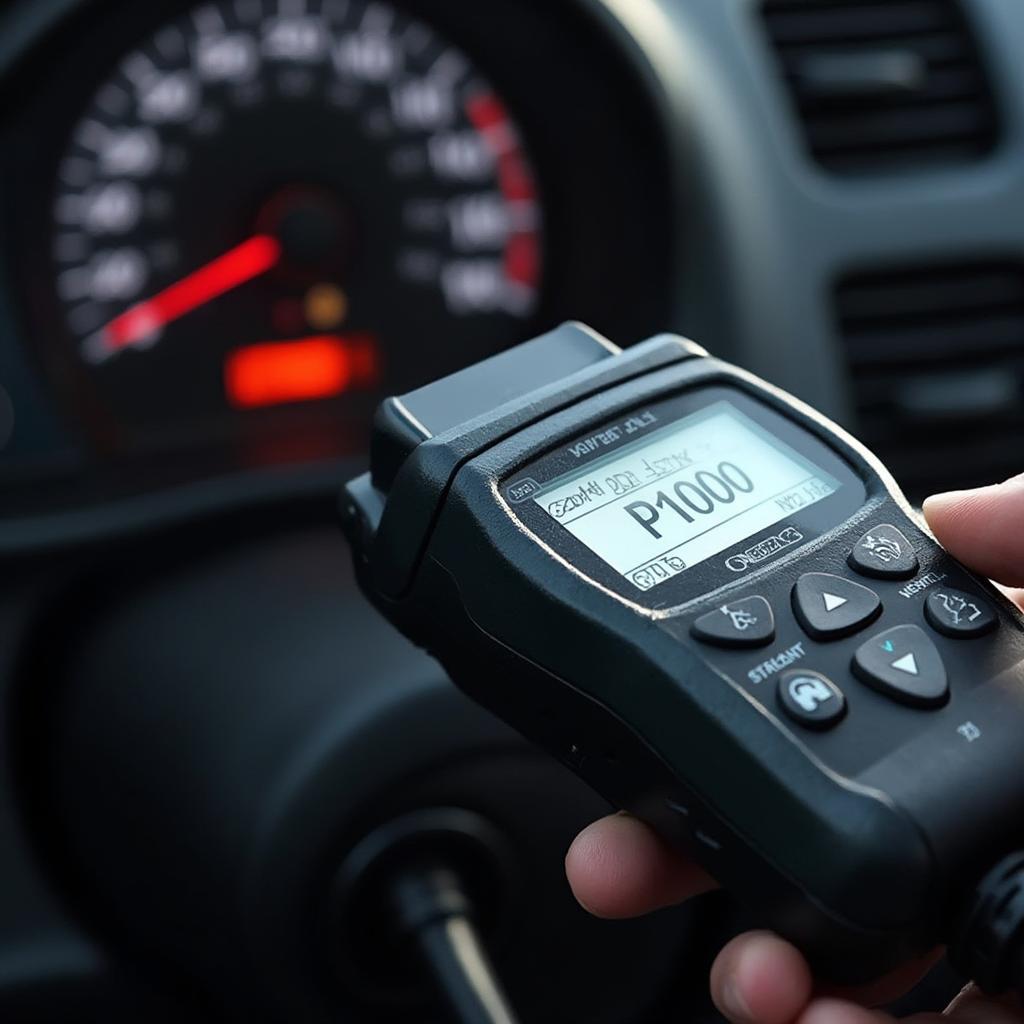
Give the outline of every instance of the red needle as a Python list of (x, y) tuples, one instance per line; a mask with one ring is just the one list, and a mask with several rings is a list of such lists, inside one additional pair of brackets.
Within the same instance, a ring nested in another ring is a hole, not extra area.
[(270, 235), (256, 235), (165, 289), (152, 298), (136, 304), (107, 324), (100, 333), (103, 347), (111, 352), (129, 347), (147, 338), (166, 325), (267, 271), (277, 264), (281, 255), (281, 244)]

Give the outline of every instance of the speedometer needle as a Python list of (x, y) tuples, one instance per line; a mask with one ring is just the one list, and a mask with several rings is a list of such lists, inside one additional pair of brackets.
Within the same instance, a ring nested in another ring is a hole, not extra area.
[(135, 305), (108, 323), (100, 332), (100, 343), (108, 353), (138, 344), (172, 322), (269, 270), (277, 264), (281, 256), (281, 244), (271, 235), (255, 235), (152, 297)]

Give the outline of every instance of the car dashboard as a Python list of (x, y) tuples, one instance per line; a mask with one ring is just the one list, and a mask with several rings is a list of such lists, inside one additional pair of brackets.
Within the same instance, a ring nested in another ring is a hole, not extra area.
[(510, 3), (441, 5), (433, 18), (399, 11), (386, 2), (221, 2), (206, 5), (86, 3), (55, 8), (37, 43), (6, 60), (3, 165), (5, 436), (0, 462), (5, 514), (17, 518), (72, 514), (153, 494), (182, 499), (187, 488), (254, 494), (337, 478), (339, 461), (360, 454), (373, 408), (383, 393), (399, 392), (526, 337), (553, 320), (584, 315), (622, 336), (638, 337), (670, 319), (671, 242), (664, 215), (673, 206), (664, 140), (629, 62), (585, 12)]
[(991, 448), (983, 473), (1006, 471), (993, 423), (1017, 428), (1021, 370), (1014, 350), (1024, 289), (1013, 235), (1017, 182), (1012, 8), (998, 2), (895, 4), (872, 26), (859, 3), (496, 4), (484, 12), (456, 1), (405, 13), (384, 2), (247, 2), (120, 4), (98, 0), (11, 7), (4, 15), (3, 184), (0, 485), (9, 542), (45, 543), (188, 509), (286, 495), (336, 481), (339, 462), (360, 455), (374, 403), (567, 319), (582, 319), (625, 344), (669, 326), (822, 405), (879, 448), (912, 491), (958, 483), (932, 440), (958, 451), (964, 480), (982, 479), (968, 449)]
[[(1018, 0), (325, 0), (10, 0), (0, 11), (0, 643), (0, 721), (7, 753), (0, 781), (0, 947), (0, 1018), (82, 1020), (121, 1011), (155, 1020), (151, 992), (209, 993), (211, 977), (231, 977), (213, 1017), (247, 989), (250, 1019), (401, 1019), (403, 1003), (376, 1017), (381, 989), (331, 975), (310, 950), (309, 879), (387, 811), (446, 801), (484, 807), (516, 798), (507, 826), (538, 859), (554, 903), (563, 898), (559, 849), (601, 807), (539, 762), (429, 776), (427, 768), (519, 742), (461, 704), (435, 666), (383, 628), (359, 598), (334, 520), (339, 484), (361, 470), (377, 403), (574, 318), (625, 346), (670, 329), (806, 399), (878, 452), (912, 499), (1019, 473), (1024, 401), (1024, 17)], [(714, 1019), (684, 1000), (679, 951), (716, 928), (686, 914), (604, 932), (565, 905), (550, 923), (550, 951), (579, 949), (562, 985), (567, 1007), (590, 984), (589, 1021)], [(177, 815), (168, 848), (187, 865), (193, 835), (218, 835), (225, 806), (240, 849), (215, 849), (199, 868), (194, 893), (179, 899), (180, 863), (150, 863), (163, 798)], [(174, 780), (145, 761), (176, 744), (200, 765), (210, 798), (170, 802)], [(626, 951), (643, 961), (644, 1007), (582, 962), (613, 965)], [(284, 800), (284, 777), (303, 793), (303, 816), (259, 817), (254, 792)], [(217, 968), (166, 967), (191, 942)], [(523, 808), (529, 796), (545, 806), (542, 843)], [(246, 714), (199, 731), (212, 706)], [(544, 1005), (531, 971), (519, 964), (519, 988)], [(140, 939), (138, 915), (164, 934)], [(405, 779), (407, 798), (378, 801)]]

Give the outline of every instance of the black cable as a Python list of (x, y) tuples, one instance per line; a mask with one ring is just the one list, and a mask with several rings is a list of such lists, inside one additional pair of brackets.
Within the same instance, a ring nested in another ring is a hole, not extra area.
[(422, 961), (459, 1024), (517, 1024), (517, 1019), (510, 1006), (474, 924), (471, 902), (455, 873), (445, 868), (430, 868), (405, 873), (398, 878), (391, 890), (393, 904), (401, 930), (415, 942)]
[(995, 996), (1013, 990), (1024, 997), (1024, 851), (1008, 856), (988, 873), (976, 887), (961, 920), (948, 957), (955, 968), (974, 980), (982, 990)]

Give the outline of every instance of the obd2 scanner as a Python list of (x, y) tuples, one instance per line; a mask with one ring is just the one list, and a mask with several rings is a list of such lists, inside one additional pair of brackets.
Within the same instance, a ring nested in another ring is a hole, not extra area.
[(1024, 812), (1024, 633), (1020, 614), (992, 585), (971, 575), (934, 542), (878, 459), (814, 409), (679, 337), (660, 336), (623, 352), (580, 325), (569, 325), (379, 407), (369, 472), (346, 486), (342, 512), (362, 588), (377, 608), (409, 638), (433, 654), (466, 693), (563, 761), (617, 807), (628, 809), (701, 864), (769, 926), (804, 949), (817, 970), (834, 981), (861, 982), (941, 943), (951, 943), (954, 962), (992, 992), (1024, 984)]

